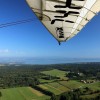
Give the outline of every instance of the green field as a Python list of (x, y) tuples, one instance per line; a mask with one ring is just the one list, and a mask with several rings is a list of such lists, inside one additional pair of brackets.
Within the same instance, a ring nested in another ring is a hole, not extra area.
[(77, 81), (73, 80), (69, 80), (71, 81), (66, 82), (68, 81), (59, 81), (59, 83), (66, 87), (68, 87), (70, 89), (74, 89), (87, 87), (91, 89), (92, 90), (100, 90), (100, 82), (98, 82), (87, 84)]
[(56, 95), (61, 94), (63, 92), (61, 90), (57, 89), (54, 87), (48, 84), (42, 84), (44, 85), (39, 85), (39, 87), (40, 87), (53, 93)]
[(68, 87), (70, 89), (74, 89), (82, 87), (82, 86), (85, 84), (74, 80), (69, 80), (71, 81), (59, 81), (59, 83), (66, 87)]
[(4, 89), (0, 89), (0, 90), (2, 94), (2, 98), (1, 96), (0, 100), (49, 100), (50, 97), (45, 95), (42, 93), (30, 87), (18, 87), (20, 88), (16, 88)]
[(56, 81), (58, 82), (53, 82), (39, 85), (38, 86), (42, 88), (52, 92), (56, 95), (61, 94), (61, 93), (69, 91), (73, 89), (80, 88), (80, 87), (85, 85), (86, 84), (76, 81)]
[(39, 79), (40, 83), (50, 83), (55, 81), (53, 80), (51, 80)]
[[(30, 87), (20, 87), (18, 88), (2, 89), (0, 91), (2, 94), (2, 98), (1, 96), (0, 100), (49, 100), (50, 98), (50, 97)], [(73, 89), (80, 88), (88, 87), (93, 90), (100, 90), (100, 82), (97, 82), (89, 84), (85, 84), (77, 81), (71, 80), (69, 81), (61, 81), (48, 83), (37, 85), (40, 87), (46, 90), (50, 91), (56, 95), (58, 95), (65, 92), (69, 91)], [(93, 95), (95, 96), (95, 94), (92, 95), (88, 95), (80, 96), (83, 98), (92, 98)]]
[(47, 75), (48, 75), (60, 77), (62, 78), (65, 77), (65, 76), (67, 72), (66, 71), (62, 71), (57, 69), (52, 69), (54, 70), (44, 71), (40, 72)]
[(86, 99), (86, 98), (91, 99), (92, 99), (96, 97), (96, 96), (100, 95), (100, 93), (95, 93), (97, 94), (91, 94), (93, 95), (89, 94), (91, 95), (84, 95), (80, 97)]
[[(39, 81), (42, 83), (38, 85), (37, 86), (43, 89), (51, 92), (55, 94), (56, 95), (60, 95), (62, 93), (73, 90), (74, 89), (80, 88), (82, 92), (86, 86), (87, 87), (91, 90), (95, 91), (96, 90), (100, 90), (100, 83), (99, 81), (97, 82), (92, 83), (88, 84), (86, 84), (76, 80), (65, 80), (68, 78), (65, 76), (67, 72), (65, 71), (58, 70), (56, 69), (52, 69), (54, 70), (44, 71), (40, 72), (46, 75), (49, 75), (59, 77), (61, 78), (58, 80), (53, 79), (49, 80), (44, 79), (40, 78)], [(20, 87), (18, 88), (2, 89), (0, 91), (2, 94), (2, 98), (1, 96), (0, 100), (50, 100), (50, 97), (46, 95), (41, 92), (34, 89), (30, 87)], [(92, 94), (94, 95), (86, 94), (83, 96), (80, 97), (83, 98), (93, 98), (91, 97), (95, 96), (99, 94)]]
[(68, 81), (60, 81), (47, 83), (39, 85), (38, 86), (42, 88), (52, 92), (57, 95), (61, 93), (69, 91), (75, 89), (79, 88), (83, 88), (87, 87), (91, 89), (92, 90), (100, 90), (100, 82), (90, 83), (92, 84), (86, 84), (75, 80), (72, 80)]
[(85, 83), (84, 87), (88, 87), (93, 90), (100, 90), (100, 82), (94, 82), (96, 83), (86, 84)]
[(66, 87), (56, 82), (52, 82), (54, 83), (50, 83), (38, 85), (40, 87), (49, 91), (50, 91), (56, 95), (60, 94), (64, 92), (69, 91), (70, 90)]

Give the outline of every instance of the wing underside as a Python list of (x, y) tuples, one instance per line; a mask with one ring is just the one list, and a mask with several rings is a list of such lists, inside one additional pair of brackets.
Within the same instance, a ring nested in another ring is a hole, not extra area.
[(68, 40), (74, 36), (79, 32), (80, 32), (85, 25), (100, 11), (100, 0), (26, 0), (28, 4), (33, 11), (41, 21), (43, 24), (54, 37), (60, 42), (62, 42)]

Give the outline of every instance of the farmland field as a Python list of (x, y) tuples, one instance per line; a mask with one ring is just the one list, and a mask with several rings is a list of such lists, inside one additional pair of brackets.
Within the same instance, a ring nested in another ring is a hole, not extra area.
[(57, 82), (52, 82), (54, 83), (47, 83), (50, 85), (53, 87), (54, 87), (59, 90), (63, 92), (69, 91), (70, 90), (66, 87), (62, 85)]
[(79, 96), (82, 98), (87, 99), (85, 98), (92, 99), (96, 97), (96, 96), (100, 95), (100, 93), (96, 93), (94, 94), (90, 95), (92, 94), (88, 95)]
[(94, 82), (96, 83), (87, 84), (83, 85), (86, 86), (93, 90), (100, 90), (100, 82)]
[(71, 81), (59, 81), (59, 83), (66, 87), (69, 87), (67, 88), (71, 89), (79, 88), (84, 85), (83, 83), (73, 80), (69, 80)]
[(51, 80), (40, 79), (38, 80), (42, 83), (49, 83), (55, 81), (53, 80), (55, 79)]
[(47, 96), (44, 94), (30, 87), (20, 87), (18, 88), (14, 88), (6, 89), (2, 89), (0, 90), (2, 94), (2, 97), (0, 97), (0, 100), (45, 100), (50, 98), (51, 97)]
[(54, 70), (46, 71), (42, 71), (41, 73), (48, 75), (60, 77), (62, 78), (65, 77), (65, 76), (67, 72), (66, 71), (62, 71), (57, 69), (52, 69)]
[(92, 90), (100, 90), (100, 83), (98, 82), (93, 83), (89, 84), (82, 83), (78, 81), (74, 80), (69, 80), (71, 81), (60, 81), (48, 83), (39, 85), (38, 86), (42, 88), (52, 92), (57, 95), (61, 93), (69, 91), (75, 89), (79, 88), (83, 88), (87, 87), (91, 89)]
[(53, 93), (56, 95), (61, 94), (63, 92), (59, 90), (52, 86), (48, 84), (42, 84), (44, 85), (39, 85), (39, 87), (40, 87)]
[(68, 81), (69, 82), (65, 81), (59, 81), (59, 83), (66, 87), (68, 87), (70, 89), (74, 89), (87, 87), (93, 90), (100, 90), (100, 82), (97, 82), (89, 84), (82, 83), (78, 81), (72, 80)]
[(70, 90), (66, 87), (56, 82), (52, 82), (52, 83), (43, 84), (39, 85), (38, 86), (46, 90), (50, 91), (56, 95), (60, 94), (64, 92), (68, 91)]
[[(66, 100), (80, 100), (80, 99), (84, 100), (88, 99), (91, 100), (92, 98), (96, 100), (100, 100), (95, 98), (100, 98), (100, 75), (99, 71), (100, 71), (99, 67), (89, 67), (85, 65), (82, 64), (82, 69), (81, 67), (79, 68), (80, 65), (73, 66), (65, 67), (65, 65), (61, 66), (55, 65), (58, 67), (57, 69), (54, 64), (53, 66), (55, 67), (50, 68), (52, 66), (45, 66), (43, 65), (42, 67), (40, 66), (27, 65), (15, 66), (14, 67), (10, 66), (0, 67), (0, 100), (51, 100), (64, 100), (62, 97), (66, 98)], [(91, 66), (97, 66), (92, 64)], [(96, 65), (98, 66), (98, 64)]]

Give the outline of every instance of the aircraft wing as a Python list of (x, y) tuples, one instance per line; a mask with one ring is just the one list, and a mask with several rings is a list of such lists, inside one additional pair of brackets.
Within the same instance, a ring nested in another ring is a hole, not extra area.
[(39, 19), (47, 29), (58, 41), (58, 42), (62, 42), (68, 40), (74, 36), (82, 30), (85, 26), (100, 10), (100, 0), (26, 0), (26, 1), (30, 7), (37, 16)]

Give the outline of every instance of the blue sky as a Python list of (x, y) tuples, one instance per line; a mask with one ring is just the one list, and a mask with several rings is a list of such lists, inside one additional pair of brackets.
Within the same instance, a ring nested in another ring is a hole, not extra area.
[(81, 32), (76, 36), (68, 41), (64, 43), (63, 43), (59, 46), (57, 41), (55, 39), (36, 18), (34, 14), (33, 14), (31, 10), (26, 3), (25, 0), (0, 0), (0, 24), (3, 24), (8, 22), (12, 22), (25, 19), (33, 18), (34, 20), (33, 22), (21, 24), (13, 26), (2, 28), (0, 28), (0, 57), (41, 57), (46, 57), (51, 58), (49, 57), (58, 58), (56, 57), (61, 58), (100, 58), (100, 14), (99, 14), (91, 20)]

